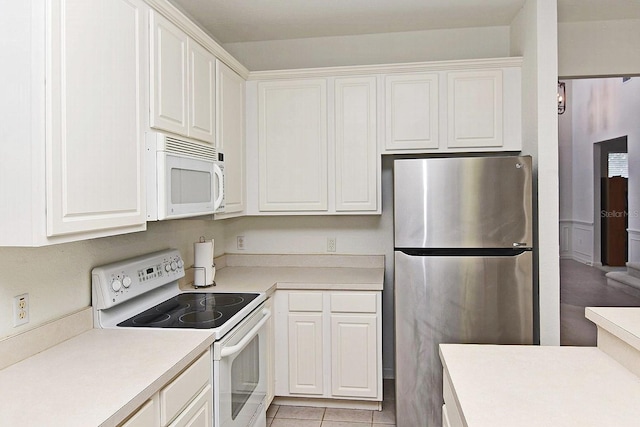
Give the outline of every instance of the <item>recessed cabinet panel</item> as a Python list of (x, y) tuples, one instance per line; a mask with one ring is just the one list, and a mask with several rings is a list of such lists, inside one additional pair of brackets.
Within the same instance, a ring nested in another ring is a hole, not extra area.
[(376, 397), (377, 393), (378, 365), (376, 357), (377, 340), (376, 323), (376, 315), (341, 315), (331, 314), (331, 323), (332, 363), (331, 367), (332, 377), (332, 396), (362, 397)]
[(335, 80), (335, 132), (336, 180), (336, 211), (364, 211), (377, 209), (377, 170), (376, 105), (376, 77), (363, 77), (361, 78), (339, 78)]
[(421, 74), (395, 75), (385, 77), (386, 93), (386, 141), (385, 145), (387, 150), (418, 149), (438, 148), (439, 143), (438, 126), (438, 105), (439, 101), (438, 74), (422, 73)]
[(244, 211), (245, 205), (245, 141), (244, 130), (245, 106), (244, 102), (245, 86), (244, 79), (219, 60), (216, 60), (216, 112), (217, 116), (216, 125), (217, 138), (216, 143), (219, 152), (224, 153), (225, 167), (225, 214)]
[(298, 80), (294, 81), (262, 82), (258, 86), (259, 98), (259, 210), (264, 211), (293, 211), (297, 210), (322, 211), (327, 210), (327, 143), (326, 80)]
[(152, 34), (151, 43), (152, 54), (151, 67), (151, 103), (150, 126), (156, 128), (187, 136), (188, 132), (187, 113), (188, 80), (187, 71), (187, 48), (188, 36), (176, 26), (157, 13), (151, 12), (151, 30)]
[(289, 376), (289, 393), (294, 394), (319, 395), (323, 394), (323, 350), (322, 313), (289, 313), (288, 320)]
[(215, 102), (214, 98), (215, 72), (215, 57), (200, 45), (192, 40), (188, 40), (189, 64), (189, 97), (190, 101), (189, 116), (189, 127), (188, 132), (190, 136), (210, 143), (214, 143), (214, 110)]
[(135, 0), (103, 0), (95, 2), (73, 1), (53, 1), (51, 9), (52, 18), (51, 35), (51, 77), (47, 84), (47, 120), (52, 128), (47, 141), (47, 236), (53, 236), (145, 224), (145, 209), (141, 162), (143, 146), (144, 100), (146, 40), (144, 2)]
[(157, 401), (157, 393), (152, 399), (148, 401), (137, 410), (134, 415), (130, 417), (127, 421), (120, 425), (119, 427), (155, 427), (160, 424), (159, 417), (159, 407)]
[(448, 72), (448, 147), (454, 148), (469, 147), (499, 147), (503, 145), (503, 86), (501, 70), (485, 70), (481, 71)]

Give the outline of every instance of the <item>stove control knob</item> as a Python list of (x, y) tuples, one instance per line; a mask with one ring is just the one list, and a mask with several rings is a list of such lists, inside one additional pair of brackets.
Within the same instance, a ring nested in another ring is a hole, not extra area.
[(124, 288), (129, 288), (132, 283), (132, 279), (128, 276), (125, 276), (122, 281), (122, 286), (123, 284)]
[(170, 264), (166, 264), (165, 267), (164, 266), (166, 272), (169, 272), (171, 270), (171, 266)]
[(118, 292), (121, 289), (122, 285), (121, 281), (117, 279), (114, 279), (111, 284), (111, 286), (114, 292)]
[(178, 264), (178, 268), (181, 268), (179, 269), (183, 268), (184, 264), (182, 260), (183, 259), (178, 259), (177, 266)]
[(174, 270), (174, 272), (177, 268), (177, 262), (175, 261), (174, 260), (171, 264), (171, 270)]

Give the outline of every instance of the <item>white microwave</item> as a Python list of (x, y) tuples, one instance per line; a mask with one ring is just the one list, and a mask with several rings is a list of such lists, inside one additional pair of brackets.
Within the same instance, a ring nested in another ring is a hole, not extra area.
[(182, 139), (156, 132), (147, 132), (146, 139), (147, 220), (159, 220), (183, 218), (224, 212), (225, 203), (224, 186), (224, 169), (223, 154), (216, 151), (215, 147), (208, 144)]

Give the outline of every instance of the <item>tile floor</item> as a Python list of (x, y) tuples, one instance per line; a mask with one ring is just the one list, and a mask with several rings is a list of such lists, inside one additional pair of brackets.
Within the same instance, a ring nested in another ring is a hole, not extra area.
[(342, 409), (276, 405), (272, 404), (267, 410), (267, 427), (395, 427), (395, 393), (393, 380), (384, 380), (383, 407), (382, 411)]
[(633, 306), (640, 307), (640, 299), (608, 285), (605, 276), (606, 272), (600, 269), (583, 264), (573, 260), (560, 260), (560, 315), (561, 331), (560, 335), (561, 345), (586, 346), (595, 346), (597, 332), (596, 327), (592, 322), (585, 318), (585, 306)]

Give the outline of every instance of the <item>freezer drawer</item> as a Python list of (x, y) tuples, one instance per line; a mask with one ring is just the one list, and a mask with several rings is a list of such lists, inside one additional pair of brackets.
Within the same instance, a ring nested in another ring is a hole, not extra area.
[(527, 250), (516, 256), (414, 256), (395, 251), (395, 268), (396, 410), (398, 427), (440, 426), (442, 421), (442, 366), (439, 358), (438, 344), (446, 343), (533, 344), (532, 252)]
[(532, 247), (532, 195), (531, 156), (511, 157), (441, 158), (419, 159), (399, 159), (394, 161), (394, 186), (395, 248), (511, 248), (515, 244)]

